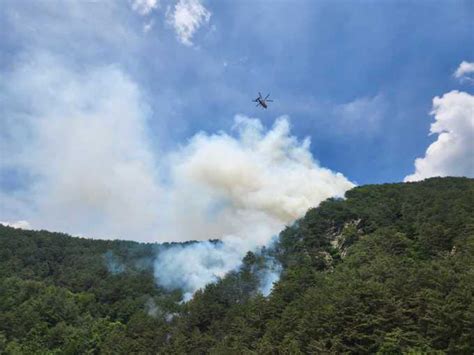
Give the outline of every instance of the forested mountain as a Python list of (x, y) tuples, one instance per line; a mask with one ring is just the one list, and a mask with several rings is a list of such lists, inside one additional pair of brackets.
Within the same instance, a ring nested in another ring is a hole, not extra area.
[[(14, 354), (32, 353), (177, 354), (191, 353), (236, 354), (363, 353), (387, 353), (416, 352), (466, 354), (474, 354), (474, 180), (465, 178), (433, 178), (421, 182), (363, 186), (347, 191), (345, 199), (329, 199), (281, 232), (277, 243), (271, 248), (247, 254), (240, 269), (200, 291), (188, 303), (180, 303), (182, 295), (179, 291), (169, 292), (157, 286), (153, 274), (153, 263), (158, 251), (168, 245), (83, 239), (44, 231), (29, 231), (0, 226), (0, 352)], [(259, 268), (268, 256), (282, 264), (281, 278), (267, 298), (256, 291)]]

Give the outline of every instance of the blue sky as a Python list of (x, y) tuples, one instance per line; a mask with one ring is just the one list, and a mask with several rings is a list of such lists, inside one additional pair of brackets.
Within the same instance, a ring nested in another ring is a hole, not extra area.
[[(292, 134), (302, 141), (306, 136), (311, 138), (310, 153), (321, 166), (343, 174), (347, 179), (358, 184), (398, 182), (414, 172), (414, 161), (425, 154), (427, 147), (437, 139), (436, 135), (429, 136), (434, 97), (456, 90), (472, 94), (474, 86), (470, 80), (461, 81), (453, 76), (461, 61), (474, 61), (474, 3), (470, 1), (201, 1), (144, 0), (140, 1), (23, 1), (4, 1), (0, 15), (0, 36), (1, 97), (0, 122), (3, 127), (3, 163), (0, 167), (0, 188), (4, 205), (30, 205), (35, 202), (17, 202), (17, 195), (31, 188), (41, 175), (31, 162), (19, 165), (11, 162), (22, 149), (13, 143), (35, 134), (30, 121), (21, 130), (21, 118), (33, 112), (46, 116), (54, 105), (57, 89), (84, 98), (80, 105), (85, 111), (96, 104), (81, 89), (83, 85), (100, 97), (109, 88), (105, 83), (89, 84), (90, 80), (105, 80), (112, 77), (125, 84), (117, 93), (141, 97), (133, 110), (140, 111), (144, 122), (135, 135), (144, 137), (154, 165), (165, 164), (155, 156), (166, 155), (184, 145), (201, 130), (211, 135), (221, 131), (230, 132), (237, 114), (257, 118), (269, 129), (279, 116), (288, 116)], [(266, 110), (258, 109), (251, 101), (258, 91), (270, 93), (275, 102)], [(29, 214), (23, 207), (1, 209), (3, 219), (20, 219)], [(195, 10), (183, 14), (194, 18), (175, 17), (180, 1)], [(61, 105), (71, 99), (65, 93)], [(51, 67), (59, 69), (48, 77)], [(131, 146), (123, 148), (125, 152), (136, 148)], [(86, 85), (81, 78), (90, 78)]]
[[(309, 135), (312, 139), (312, 150), (323, 165), (342, 172), (360, 184), (399, 181), (412, 170), (414, 158), (422, 154), (432, 139), (427, 134), (431, 120), (429, 115), (432, 97), (460, 86), (451, 75), (462, 60), (474, 57), (474, 42), (472, 24), (472, 6), (467, 2), (365, 2), (361, 1), (335, 2), (298, 1), (294, 2), (223, 2), (208, 4), (213, 14), (210, 24), (216, 30), (204, 29), (194, 38), (199, 49), (179, 47), (172, 51), (173, 65), (166, 81), (177, 90), (172, 93), (180, 96), (185, 103), (179, 108), (179, 115), (187, 118), (183, 137), (199, 129), (212, 130), (226, 128), (235, 113), (240, 112), (262, 118), (268, 125), (277, 115), (288, 114), (297, 136)], [(354, 127), (344, 128), (344, 121), (327, 113), (334, 107), (361, 99), (371, 100), (378, 96), (382, 98), (373, 104), (380, 105), (380, 112), (374, 122), (363, 117), (372, 113), (363, 112)], [(254, 108), (248, 101), (258, 91), (271, 92), (276, 102), (266, 113)], [(151, 82), (149, 90), (154, 93), (156, 82)], [(171, 40), (166, 46), (180, 45)]]

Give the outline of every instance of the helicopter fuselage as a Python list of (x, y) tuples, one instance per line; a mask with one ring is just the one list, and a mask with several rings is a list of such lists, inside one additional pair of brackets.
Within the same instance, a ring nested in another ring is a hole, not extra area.
[(265, 97), (262, 96), (260, 92), (257, 93), (259, 94), (257, 98), (253, 100), (252, 101), (257, 103), (257, 107), (260, 106), (264, 108), (265, 109), (267, 109), (268, 105), (268, 102), (272, 102), (274, 101), (267, 98), (271, 95), (269, 94)]

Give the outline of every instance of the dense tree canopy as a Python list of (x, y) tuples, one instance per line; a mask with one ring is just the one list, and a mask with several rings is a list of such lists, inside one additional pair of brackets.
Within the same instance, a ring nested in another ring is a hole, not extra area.
[[(357, 187), (347, 192), (346, 199), (329, 199), (281, 232), (275, 247), (246, 255), (240, 269), (229, 273), (226, 277), (198, 292), (190, 302), (180, 304), (181, 292), (169, 292), (157, 286), (153, 276), (153, 262), (158, 250), (168, 245), (83, 239), (44, 231), (27, 231), (0, 226), (0, 351), (13, 354), (32, 353), (130, 353), (153, 354), (211, 353), (216, 354), (249, 353), (275, 354), (322, 353), (378, 353), (428, 352), (473, 354), (474, 347), (474, 180), (463, 178), (435, 178), (416, 183), (378, 185)], [(276, 258), (283, 267), (281, 278), (268, 298), (257, 292), (257, 273), (266, 257)]]

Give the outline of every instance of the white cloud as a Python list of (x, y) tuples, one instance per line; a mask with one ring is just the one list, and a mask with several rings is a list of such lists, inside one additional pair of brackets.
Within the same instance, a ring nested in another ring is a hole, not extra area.
[(31, 226), (29, 222), (24, 220), (18, 220), (20, 221), (8, 222), (4, 221), (0, 221), (0, 224), (6, 226), (23, 229), (31, 229)]
[(405, 181), (415, 181), (434, 176), (463, 176), (474, 177), (474, 96), (466, 92), (452, 91), (441, 96), (433, 98), (433, 109), (432, 114), (436, 121), (431, 125), (430, 134), (438, 134), (438, 139), (429, 146), (423, 158), (417, 158), (415, 161), (415, 172), (409, 176), (405, 177)]
[(207, 24), (209, 21), (211, 16), (211, 12), (205, 8), (199, 0), (179, 0), (175, 5), (173, 10), (168, 11), (167, 17), (168, 21), (173, 27), (179, 40), (184, 44), (189, 46), (192, 45), (192, 38), (197, 30), (203, 25)]
[(474, 79), (472, 76), (474, 73), (474, 62), (472, 62), (462, 61), (459, 66), (456, 70), (454, 74), (454, 77), (460, 80), (461, 82), (466, 81), (474, 81)]
[(158, 8), (159, 4), (159, 0), (132, 0), (131, 5), (133, 10), (140, 14), (141, 15), (146, 15)]

